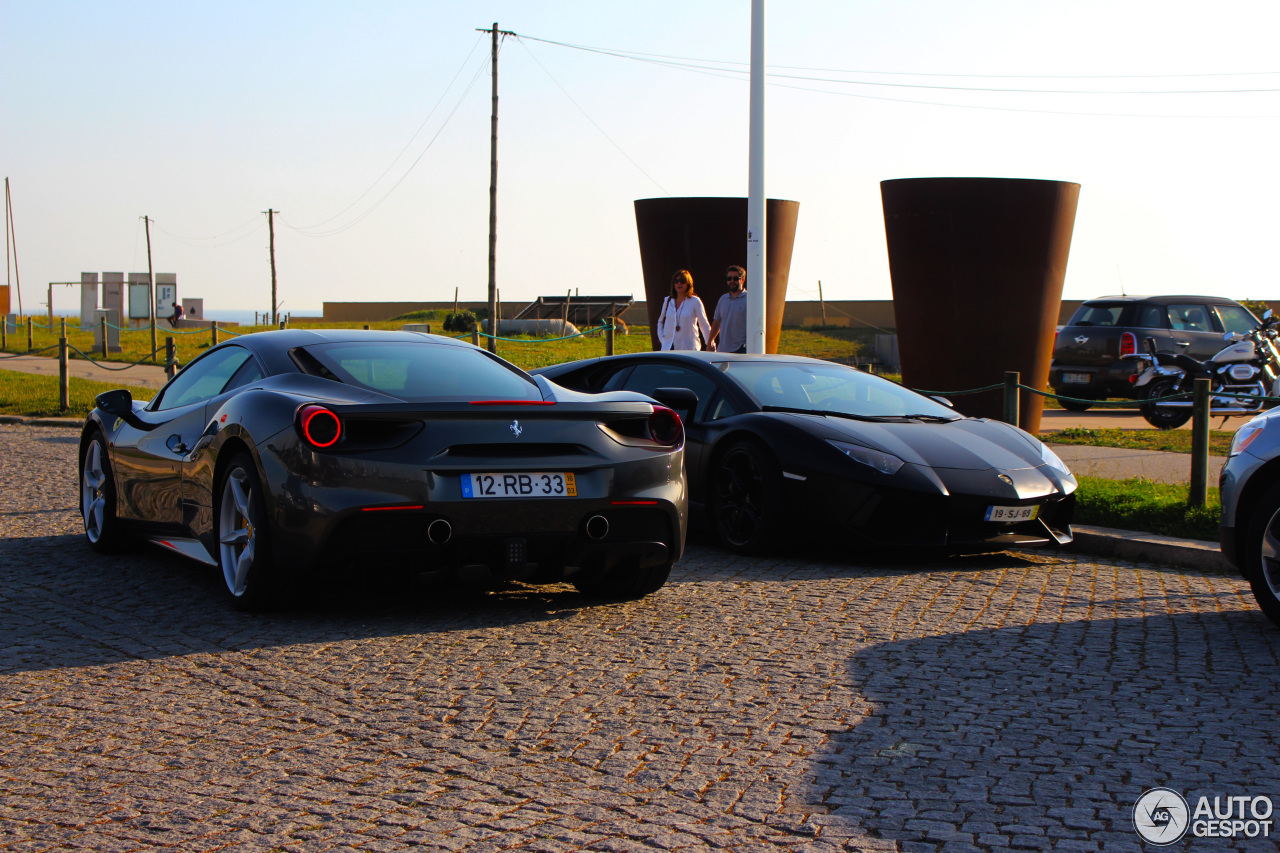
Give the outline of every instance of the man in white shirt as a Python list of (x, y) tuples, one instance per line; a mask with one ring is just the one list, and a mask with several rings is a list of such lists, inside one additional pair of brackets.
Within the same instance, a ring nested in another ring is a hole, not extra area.
[(726, 284), (729, 292), (721, 296), (715, 309), (709, 337), (710, 342), (716, 343), (715, 349), (720, 352), (739, 353), (746, 353), (746, 320), (747, 304), (745, 286), (746, 271), (738, 265), (728, 266), (726, 273)]

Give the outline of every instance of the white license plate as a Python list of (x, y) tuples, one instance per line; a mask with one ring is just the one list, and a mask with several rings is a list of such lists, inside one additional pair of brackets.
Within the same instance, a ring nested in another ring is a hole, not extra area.
[(1005, 522), (1016, 522), (1032, 520), (1038, 517), (1039, 504), (1029, 506), (989, 506), (984, 517), (986, 521)]
[(461, 475), (462, 497), (467, 498), (545, 498), (576, 497), (576, 480), (573, 472), (533, 472), (529, 473), (475, 473)]
[(1063, 384), (1088, 384), (1091, 380), (1090, 374), (1080, 373), (1063, 373), (1062, 378)]

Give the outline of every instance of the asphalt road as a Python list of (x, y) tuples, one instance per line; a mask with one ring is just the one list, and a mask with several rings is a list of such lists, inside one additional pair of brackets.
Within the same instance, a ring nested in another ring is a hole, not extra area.
[[(772, 559), (741, 559), (696, 542), (663, 590), (638, 603), (593, 604), (566, 586), (513, 588), (488, 594), (378, 587), (358, 578), (285, 613), (241, 616), (219, 602), (214, 573), (155, 549), (99, 558), (81, 541), (76, 506), (74, 429), (0, 425), (0, 786), (0, 850), (545, 850), (1138, 850), (1133, 804), (1146, 788), (1164, 784), (1188, 798), (1240, 795), (1280, 797), (1277, 733), (1280, 632), (1264, 619), (1239, 577), (1048, 552), (909, 562), (796, 550)], [(1196, 840), (1197, 849), (1275, 849), (1274, 840)]]

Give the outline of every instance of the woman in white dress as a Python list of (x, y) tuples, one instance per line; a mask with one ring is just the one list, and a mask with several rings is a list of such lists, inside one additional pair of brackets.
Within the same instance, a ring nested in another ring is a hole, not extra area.
[(664, 299), (658, 323), (658, 336), (661, 350), (701, 350), (710, 336), (710, 324), (703, 303), (695, 293), (691, 272), (682, 268), (673, 274), (670, 295)]

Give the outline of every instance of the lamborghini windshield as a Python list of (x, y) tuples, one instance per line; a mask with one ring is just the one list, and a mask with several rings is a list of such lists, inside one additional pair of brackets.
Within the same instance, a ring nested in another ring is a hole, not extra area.
[(949, 407), (880, 377), (837, 364), (818, 362), (778, 362), (749, 360), (719, 363), (719, 367), (735, 380), (765, 409), (840, 415), (862, 418), (953, 420), (959, 416)]

